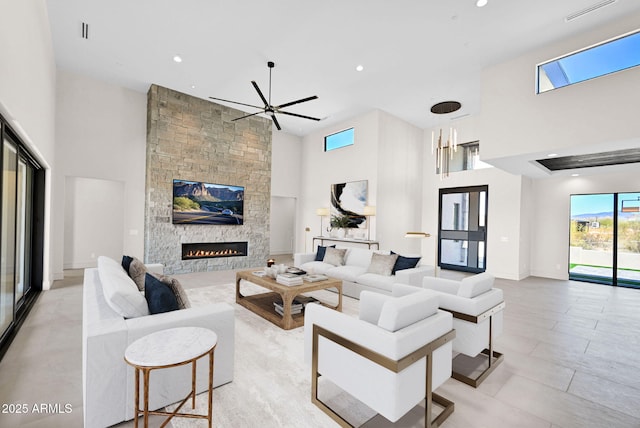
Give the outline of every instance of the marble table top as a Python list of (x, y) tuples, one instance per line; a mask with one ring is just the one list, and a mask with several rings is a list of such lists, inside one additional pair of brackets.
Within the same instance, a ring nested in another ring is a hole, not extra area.
[(195, 359), (211, 350), (217, 344), (217, 335), (209, 329), (198, 327), (178, 327), (154, 332), (135, 341), (126, 348), (125, 355), (125, 360), (132, 365), (148, 367), (163, 367), (178, 364)]

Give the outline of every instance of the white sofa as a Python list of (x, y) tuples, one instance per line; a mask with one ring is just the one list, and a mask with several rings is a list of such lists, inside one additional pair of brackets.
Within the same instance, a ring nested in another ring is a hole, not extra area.
[[(218, 335), (218, 341), (215, 352), (214, 387), (232, 381), (234, 354), (234, 308), (226, 303), (221, 303), (126, 319), (112, 308), (106, 299), (99, 269), (105, 276), (105, 269), (100, 262), (105, 261), (114, 271), (113, 260), (100, 257), (98, 267), (86, 269), (84, 274), (83, 295), (83, 382), (84, 428), (102, 428), (132, 419), (134, 415), (134, 370), (124, 362), (125, 348), (136, 340), (150, 333), (168, 328), (183, 326), (197, 326), (211, 329)], [(169, 369), (155, 370), (150, 378), (150, 409), (157, 409), (181, 400), (187, 395), (191, 385), (191, 365), (186, 365)], [(205, 360), (197, 366), (197, 392), (206, 391), (208, 380), (208, 365)], [(120, 266), (121, 271), (108, 279), (125, 283), (126, 272)], [(156, 273), (163, 268), (157, 265), (149, 268)], [(130, 285), (140, 295), (132, 279)]]
[(432, 266), (418, 264), (415, 268), (400, 270), (393, 275), (383, 275), (366, 272), (369, 266), (374, 253), (390, 254), (388, 252), (351, 247), (346, 249), (345, 264), (341, 266), (336, 266), (320, 261), (315, 261), (316, 253), (294, 253), (294, 266), (315, 274), (320, 273), (343, 280), (343, 295), (358, 299), (362, 290), (372, 291), (388, 295), (392, 295), (392, 284), (399, 283), (421, 287), (424, 276), (434, 276), (434, 267)]

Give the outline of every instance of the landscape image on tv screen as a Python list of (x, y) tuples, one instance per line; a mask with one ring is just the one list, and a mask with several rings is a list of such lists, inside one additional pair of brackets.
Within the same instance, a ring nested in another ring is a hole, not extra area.
[(182, 180), (175, 179), (173, 183), (173, 224), (238, 225), (243, 224), (243, 213), (244, 187)]

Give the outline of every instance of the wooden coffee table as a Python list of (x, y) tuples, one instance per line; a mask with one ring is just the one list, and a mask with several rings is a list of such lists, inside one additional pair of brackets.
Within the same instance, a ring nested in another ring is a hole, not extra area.
[[(319, 303), (339, 311), (342, 311), (342, 280), (334, 278), (315, 282), (308, 282), (295, 286), (288, 286), (277, 283), (275, 279), (257, 276), (251, 273), (259, 269), (236, 272), (236, 302), (242, 306), (257, 314), (285, 330), (296, 328), (304, 325), (304, 312), (297, 314), (291, 314), (291, 305), (296, 296), (308, 292), (332, 288), (337, 289), (338, 299), (338, 306), (332, 306), (322, 302)], [(248, 296), (242, 295), (240, 289), (241, 279), (272, 291)], [(284, 316), (282, 316), (275, 312), (274, 302), (283, 301)]]

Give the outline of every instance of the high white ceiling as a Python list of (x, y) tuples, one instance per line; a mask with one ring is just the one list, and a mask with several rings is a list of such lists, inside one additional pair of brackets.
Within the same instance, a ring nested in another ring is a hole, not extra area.
[[(286, 108), (291, 112), (324, 118), (319, 122), (280, 115), (278, 119), (284, 131), (301, 136), (375, 108), (383, 110), (422, 128), (440, 125), (444, 119), (428, 111), (434, 103), (446, 100), (460, 100), (463, 108), (450, 116), (475, 115), (480, 109), (480, 70), (540, 46), (573, 35), (640, 10), (640, 0), (621, 0), (570, 22), (565, 22), (565, 16), (592, 6), (602, 0), (492, 0), (483, 8), (476, 7), (474, 0), (327, 0), (322, 1), (272, 0), (47, 0), (57, 67), (144, 92), (152, 83), (206, 99), (210, 96), (256, 105), (262, 105), (250, 81), (255, 80), (267, 96), (269, 76), (267, 61), (274, 61), (272, 103), (276, 105), (313, 95), (320, 99)], [(81, 38), (82, 22), (89, 24), (89, 40)], [(171, 60), (177, 53), (184, 59), (180, 65)], [(229, 104), (233, 107), (252, 113), (255, 109)], [(354, 70), (359, 63), (365, 67), (360, 73)]]

